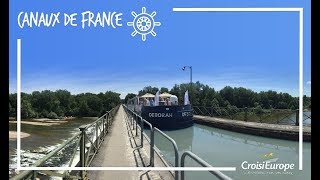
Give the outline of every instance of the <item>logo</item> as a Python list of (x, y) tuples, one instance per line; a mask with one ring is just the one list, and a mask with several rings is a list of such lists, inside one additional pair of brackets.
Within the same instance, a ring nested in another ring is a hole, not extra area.
[[(256, 161), (258, 162), (253, 162), (243, 161), (241, 164), (241, 168), (244, 170), (248, 170), (247, 174), (291, 174), (292, 176), (292, 172), (288, 171), (294, 169), (294, 165), (293, 163), (289, 164), (290, 163), (278, 163), (279, 158), (275, 157), (273, 152), (265, 154), (261, 157), (264, 159), (262, 162)], [(261, 171), (263, 170), (268, 170), (266, 171)]]
[(144, 7), (142, 7), (142, 12), (139, 14), (133, 11), (131, 13), (134, 18), (135, 19), (131, 22), (129, 22), (128, 21), (127, 26), (133, 26), (134, 30), (131, 35), (132, 36), (134, 37), (136, 34), (140, 34), (142, 37), (142, 41), (146, 41), (146, 37), (149, 33), (150, 34), (155, 37), (156, 36), (156, 32), (154, 30), (155, 26), (160, 26), (161, 24), (160, 22), (156, 22), (154, 21), (154, 17), (156, 14), (156, 12), (154, 11), (150, 14), (146, 13), (146, 8)]

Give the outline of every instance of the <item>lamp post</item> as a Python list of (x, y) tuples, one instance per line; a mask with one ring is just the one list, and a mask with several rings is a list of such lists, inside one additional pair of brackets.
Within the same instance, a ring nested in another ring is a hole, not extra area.
[(184, 71), (185, 71), (186, 67), (189, 67), (190, 71), (190, 100), (191, 98), (192, 84), (192, 66), (185, 66), (181, 69)]

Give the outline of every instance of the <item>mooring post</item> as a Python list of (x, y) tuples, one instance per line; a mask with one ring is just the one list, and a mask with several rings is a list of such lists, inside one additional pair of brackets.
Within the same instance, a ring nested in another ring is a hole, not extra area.
[(296, 120), (295, 125), (298, 126), (299, 126), (299, 109), (296, 109)]
[[(79, 128), (81, 132), (80, 147), (80, 166), (82, 167), (86, 167), (85, 152), (85, 134), (86, 126), (83, 126), (79, 127)], [(86, 175), (84, 170), (81, 170), (81, 175), (82, 179), (85, 179), (85, 175)]]

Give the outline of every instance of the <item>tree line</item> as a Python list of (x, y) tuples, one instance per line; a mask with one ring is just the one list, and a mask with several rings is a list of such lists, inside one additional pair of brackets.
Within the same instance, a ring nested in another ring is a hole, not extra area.
[[(30, 94), (26, 93), (21, 93), (21, 118), (58, 118), (66, 116), (83, 117), (95, 116), (100, 116), (115, 106), (121, 103), (126, 103), (130, 98), (147, 93), (155, 94), (159, 90), (162, 92), (168, 92), (177, 96), (181, 104), (183, 103), (184, 95), (185, 91), (189, 90), (189, 95), (190, 101), (193, 106), (233, 107), (242, 108), (246, 107), (250, 108), (269, 109), (299, 109), (299, 97), (293, 97), (287, 93), (272, 91), (273, 90), (257, 92), (241, 87), (233, 87), (227, 86), (217, 92), (213, 87), (203, 84), (198, 81), (190, 86), (190, 83), (176, 84), (170, 89), (165, 87), (159, 88), (150, 86), (146, 86), (136, 94), (132, 93), (127, 94), (124, 100), (120, 100), (120, 94), (115, 92), (109, 91), (97, 94), (91, 93), (84, 93), (73, 95), (68, 90), (60, 90), (54, 91), (46, 90), (39, 92), (40, 91), (35, 91)], [(16, 117), (17, 101), (17, 93), (13, 94), (9, 94), (9, 117)], [(304, 95), (303, 100), (305, 109), (311, 109), (311, 98)]]
[[(120, 94), (115, 92), (109, 91), (102, 93), (97, 94), (91, 93), (84, 93), (73, 95), (67, 90), (59, 90), (55, 91), (46, 90), (39, 92), (40, 91), (35, 91), (30, 94), (25, 93), (21, 93), (21, 119), (32, 118), (50, 118), (54, 119), (63, 117), (67, 116), (80, 117), (98, 117), (102, 115), (117, 105), (121, 103)], [(13, 94), (9, 94), (9, 117), (16, 117), (17, 101), (17, 93)]]
[[(161, 93), (168, 92), (177, 96), (181, 104), (183, 103), (184, 95), (185, 91), (189, 90), (189, 95), (190, 101), (193, 106), (228, 107), (233, 107), (242, 108), (246, 107), (250, 108), (269, 109), (299, 109), (299, 97), (294, 97), (287, 93), (278, 92), (270, 90), (268, 91), (255, 92), (249, 89), (241, 87), (233, 87), (227, 86), (220, 90), (221, 91), (217, 91), (213, 88), (198, 81), (190, 86), (190, 83), (176, 84), (170, 89), (164, 87), (160, 88), (149, 86), (144, 87), (143, 89), (139, 91), (137, 95), (142, 95), (146, 93), (150, 93), (155, 94), (159, 89)], [(311, 109), (311, 98), (304, 95), (303, 100), (305, 109)], [(136, 96), (136, 94), (130, 93), (125, 97), (125, 103), (129, 99)]]

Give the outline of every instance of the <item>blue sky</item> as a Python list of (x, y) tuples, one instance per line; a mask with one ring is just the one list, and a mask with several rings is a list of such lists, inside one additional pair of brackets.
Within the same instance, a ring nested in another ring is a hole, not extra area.
[[(189, 83), (189, 72), (180, 70), (183, 65), (193, 65), (193, 81), (199, 81), (218, 90), (228, 85), (234, 87), (242, 86), (257, 91), (274, 90), (280, 92), (286, 92), (294, 96), (298, 96), (299, 82), (299, 12), (173, 12), (171, 8), (178, 7), (304, 7), (304, 94), (310, 96), (311, 74), (310, 35), (310, 1), (302, 0), (285, 1), (273, 0), (228, 0), (222, 1), (214, 0), (205, 0), (197, 1), (185, 0), (169, 1), (165, 0), (143, 1), (139, 0), (123, 2), (119, 1), (86, 1), (72, 0), (68, 1), (56, 0), (45, 1), (37, 0), (28, 1), (12, 0), (10, 4), (10, 17), (9, 88), (10, 92), (16, 92), (16, 39), (21, 37), (22, 45), (22, 92), (29, 92), (48, 89), (52, 90), (61, 89), (66, 89), (75, 94), (85, 92), (104, 92), (109, 90), (121, 93), (122, 99), (128, 93), (136, 93), (146, 85), (171, 88), (174, 84)], [(161, 22), (161, 26), (153, 28), (157, 36), (147, 35), (147, 39), (144, 43), (138, 33), (134, 38), (130, 34), (135, 30), (126, 24), (134, 19), (130, 11), (140, 13), (142, 7), (146, 7), (147, 13), (157, 12), (154, 20)], [(81, 13), (88, 10), (96, 13), (114, 11), (122, 13), (121, 19), (122, 26), (114, 29), (110, 27), (81, 27)], [(17, 18), (20, 11), (29, 12), (60, 13), (59, 19), (60, 23), (53, 27), (19, 27)], [(76, 22), (78, 27), (63, 26), (63, 13), (78, 13)]]

